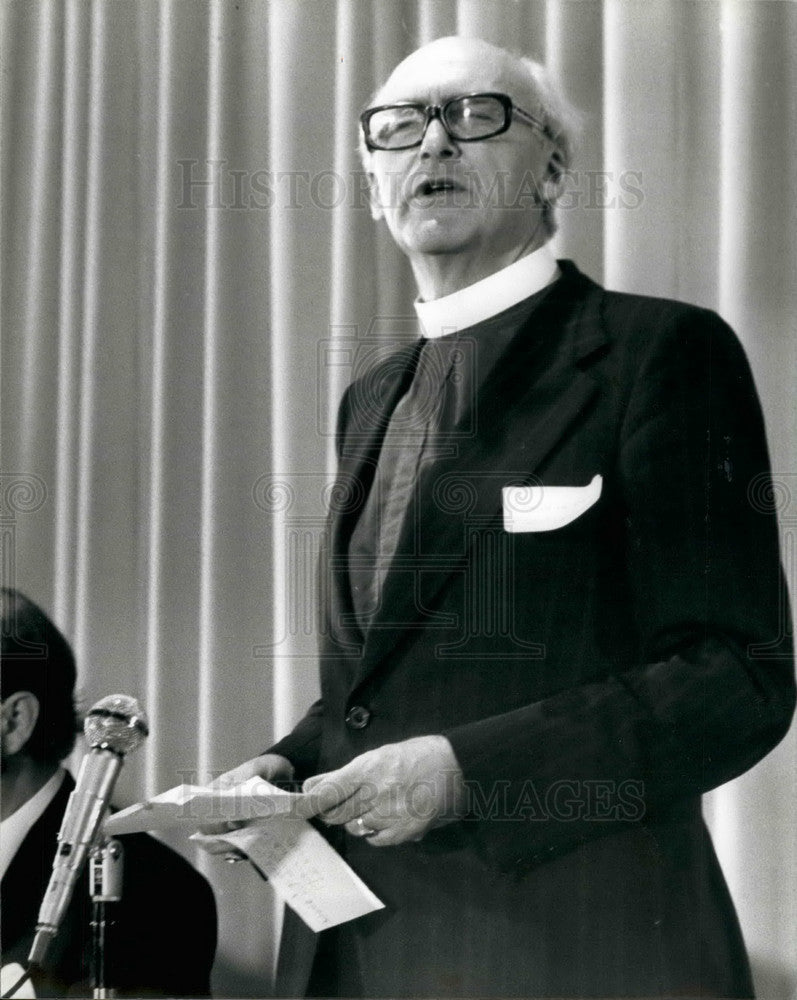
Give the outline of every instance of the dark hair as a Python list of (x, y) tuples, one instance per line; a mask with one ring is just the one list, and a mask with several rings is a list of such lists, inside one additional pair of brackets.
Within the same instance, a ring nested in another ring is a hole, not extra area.
[(34, 759), (56, 764), (71, 752), (77, 730), (77, 715), (74, 702), (76, 671), (74, 655), (68, 642), (40, 607), (16, 590), (2, 587), (2, 641), (0, 683), (0, 693), (4, 699), (17, 691), (29, 691), (37, 697), (40, 706), (39, 717), (24, 752)]

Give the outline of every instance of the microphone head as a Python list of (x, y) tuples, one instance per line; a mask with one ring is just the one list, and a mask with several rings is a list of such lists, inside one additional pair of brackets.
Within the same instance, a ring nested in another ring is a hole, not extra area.
[(103, 698), (92, 707), (87, 714), (84, 723), (84, 732), (89, 746), (93, 749), (108, 749), (122, 756), (137, 748), (145, 739), (149, 732), (148, 720), (145, 713), (135, 698), (122, 694), (113, 694)]

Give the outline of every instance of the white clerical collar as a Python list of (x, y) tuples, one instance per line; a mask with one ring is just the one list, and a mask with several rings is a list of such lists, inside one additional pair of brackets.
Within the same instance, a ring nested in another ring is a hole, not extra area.
[(10, 864), (27, 835), (52, 801), (60, 788), (66, 774), (65, 770), (59, 767), (51, 778), (43, 785), (41, 789), (8, 817), (0, 822), (0, 879), (4, 876)]
[(428, 302), (416, 301), (415, 308), (425, 337), (433, 339), (469, 328), (506, 310), (551, 284), (559, 276), (560, 270), (548, 243), (537, 250), (476, 283), (443, 297)]

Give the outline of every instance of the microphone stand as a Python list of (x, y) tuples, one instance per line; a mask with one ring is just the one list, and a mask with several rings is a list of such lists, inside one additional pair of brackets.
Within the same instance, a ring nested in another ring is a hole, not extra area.
[(93, 1000), (111, 1000), (117, 996), (116, 988), (107, 984), (106, 979), (107, 974), (106, 963), (108, 939), (115, 924), (116, 909), (122, 897), (123, 845), (116, 839), (104, 839), (91, 849), (89, 867), (90, 889), (93, 907), (92, 920), (91, 983)]

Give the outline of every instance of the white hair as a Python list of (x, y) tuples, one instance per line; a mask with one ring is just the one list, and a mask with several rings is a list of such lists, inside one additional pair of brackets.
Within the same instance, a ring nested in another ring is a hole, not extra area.
[(540, 198), (544, 226), (549, 235), (553, 235), (557, 227), (554, 211), (556, 202), (561, 194), (565, 175), (571, 168), (578, 138), (581, 128), (581, 114), (566, 98), (561, 87), (551, 76), (543, 65), (528, 57), (509, 52), (510, 57), (514, 58), (527, 74), (539, 101), (538, 113), (542, 120), (543, 130), (554, 146), (548, 165), (548, 172), (544, 178)]

